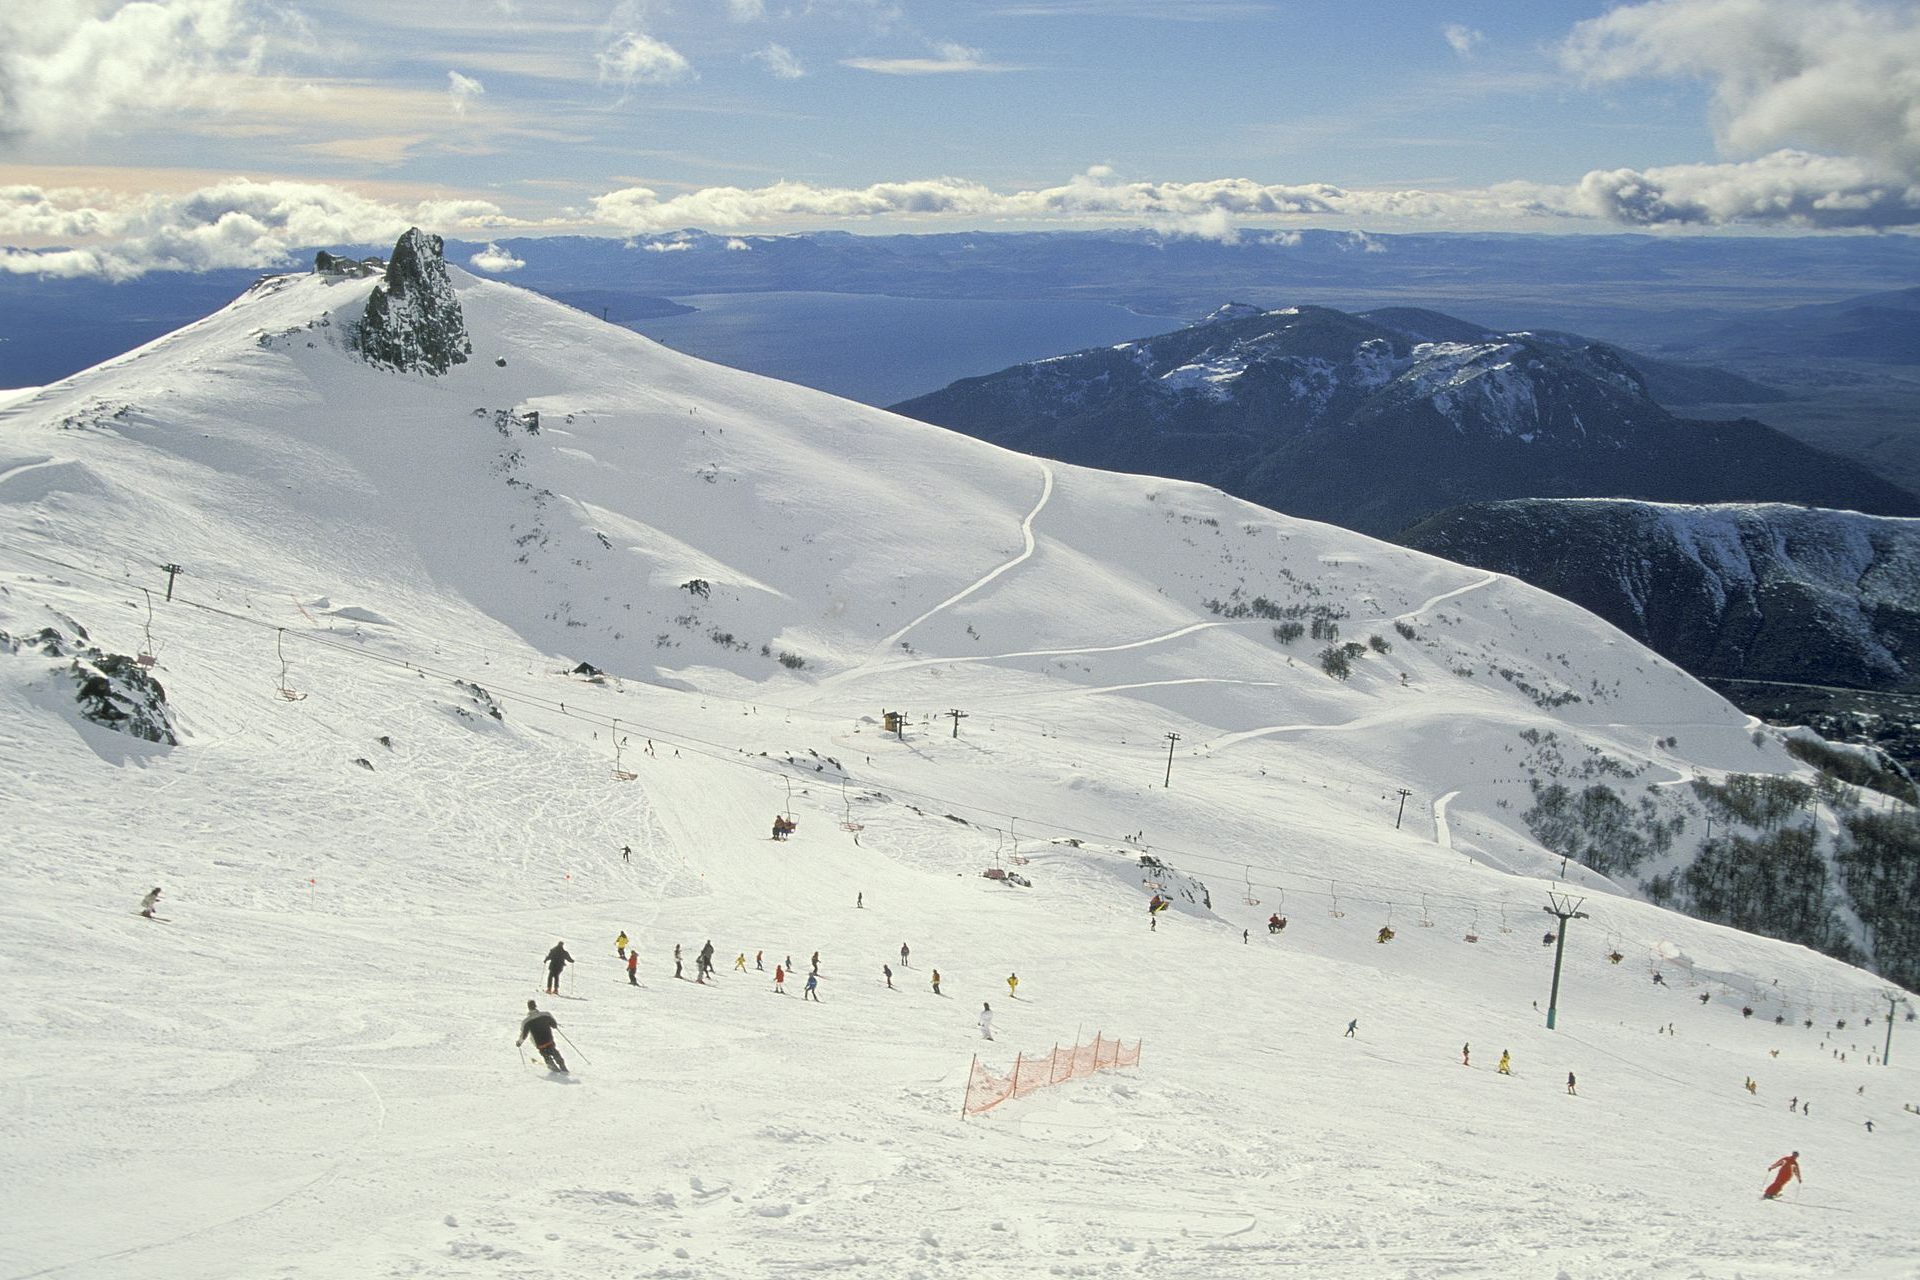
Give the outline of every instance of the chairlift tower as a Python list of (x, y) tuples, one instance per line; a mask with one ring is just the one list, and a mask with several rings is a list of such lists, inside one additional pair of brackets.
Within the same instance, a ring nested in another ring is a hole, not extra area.
[(1566, 936), (1566, 927), (1569, 920), (1589, 918), (1579, 908), (1584, 902), (1584, 898), (1575, 899), (1568, 895), (1549, 892), (1548, 897), (1551, 905), (1542, 909), (1559, 919), (1559, 927), (1557, 931), (1554, 969), (1546, 1021), (1547, 1029), (1555, 1029), (1557, 1016), (1557, 999), (1561, 976)]

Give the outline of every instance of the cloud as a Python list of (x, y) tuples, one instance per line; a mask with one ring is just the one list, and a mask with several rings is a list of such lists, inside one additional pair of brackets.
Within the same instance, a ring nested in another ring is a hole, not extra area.
[(1563, 65), (1595, 85), (1642, 77), (1695, 79), (1712, 86), (1714, 136), (1724, 155), (1748, 159), (1784, 149), (1807, 148), (1861, 157), (1887, 176), (1920, 177), (1920, 6), (1876, 5), (1846, 0), (1654, 0), (1622, 7), (1576, 25), (1560, 51)]
[(1861, 160), (1782, 150), (1748, 162), (1594, 171), (1584, 176), (1564, 201), (1570, 212), (1639, 227), (1674, 225), (1784, 225), (1816, 230), (1920, 226), (1920, 182), (1884, 178), (1876, 167)]
[(449, 70), (447, 74), (448, 78), (448, 92), (453, 111), (459, 115), (464, 115), (471, 101), (485, 93), (484, 85), (479, 80), (465, 75), (455, 70)]
[(738, 252), (747, 252), (752, 251), (752, 245), (745, 240), (735, 237), (727, 240), (724, 247), (727, 251)]
[(646, 243), (643, 247), (646, 252), (660, 253), (683, 252), (690, 251), (693, 247), (691, 241), (685, 240), (671, 240), (669, 241), (654, 241)]
[(1327, 184), (1261, 184), (1245, 178), (1166, 183), (1112, 181), (1111, 172), (1102, 165), (1055, 187), (1000, 193), (973, 181), (944, 177), (843, 189), (786, 181), (759, 188), (714, 187), (663, 197), (647, 187), (629, 187), (592, 198), (595, 220), (633, 235), (692, 226), (732, 228), (892, 218), (1143, 225), (1175, 233), (1231, 240), (1244, 220), (1363, 217), (1427, 220), (1451, 218), (1527, 218), (1565, 215), (1565, 210), (1532, 188), (1503, 192), (1356, 191)]
[(295, 250), (328, 245), (354, 245), (390, 241), (412, 224), (447, 231), (539, 226), (507, 216), (494, 204), (477, 200), (428, 200), (409, 205), (381, 202), (335, 186), (295, 182), (234, 179), (183, 193), (113, 198), (91, 191), (20, 186), (0, 188), (0, 237), (105, 241), (95, 246), (0, 250), (0, 272), (128, 279), (151, 271), (270, 267), (286, 264)]
[(266, 36), (251, 18), (249, 0), (146, 0), (114, 6), (105, 14), (94, 0), (9, 0), (0, 6), (0, 134), (60, 138), (80, 136), (121, 119), (219, 103), (219, 87), (233, 75), (255, 72), (262, 58)]
[(636, 85), (665, 84), (690, 78), (693, 74), (690, 62), (670, 45), (638, 31), (627, 31), (613, 40), (597, 54), (601, 82), (617, 82), (627, 90)]
[(952, 42), (939, 42), (934, 45), (935, 57), (905, 58), (851, 58), (842, 60), (843, 66), (887, 75), (904, 76), (964, 73), (998, 73), (1023, 69), (1015, 66), (985, 61), (980, 50)]
[(727, 7), (730, 18), (736, 22), (748, 22), (760, 20), (766, 16), (764, 0), (727, 0)]
[(749, 59), (760, 61), (765, 65), (770, 74), (779, 79), (790, 80), (804, 77), (808, 73), (797, 57), (786, 47), (777, 43), (769, 43), (766, 47), (747, 55)]
[(526, 262), (496, 243), (490, 241), (483, 250), (472, 255), (468, 262), (477, 270), (493, 274), (502, 274), (517, 270), (525, 266)]
[(1443, 30), (1443, 37), (1456, 55), (1465, 58), (1470, 58), (1478, 46), (1486, 41), (1483, 33), (1462, 24), (1454, 23), (1446, 26)]

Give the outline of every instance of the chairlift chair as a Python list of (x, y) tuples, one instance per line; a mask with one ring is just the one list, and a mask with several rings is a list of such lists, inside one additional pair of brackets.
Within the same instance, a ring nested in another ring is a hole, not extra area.
[(625, 741), (618, 728), (618, 721), (615, 717), (612, 722), (612, 735), (615, 751), (615, 759), (612, 775), (618, 781), (631, 781), (637, 779), (638, 773), (624, 769), (622, 761), (622, 753)]
[(1423, 928), (1430, 928), (1435, 927), (1435, 923), (1430, 916), (1427, 905), (1427, 895), (1423, 894), (1421, 898), (1421, 919), (1418, 925)]
[(136, 661), (142, 668), (151, 668), (157, 664), (157, 657), (154, 651), (151, 627), (153, 615), (150, 590), (142, 588), (146, 601), (147, 614), (143, 626), (143, 642), (136, 656)]
[(1250, 868), (1243, 868), (1246, 885), (1243, 898), (1245, 905), (1252, 906), (1260, 905), (1260, 900), (1252, 894), (1250, 875)]
[(280, 662), (280, 673), (277, 686), (277, 691), (281, 698), (289, 702), (294, 702), (305, 699), (309, 694), (291, 688), (287, 683), (288, 664), (283, 651), (284, 628), (277, 628), (276, 633), (276, 653)]
[(1332, 918), (1343, 918), (1346, 913), (1340, 909), (1336, 882), (1329, 880), (1331, 904), (1329, 913)]

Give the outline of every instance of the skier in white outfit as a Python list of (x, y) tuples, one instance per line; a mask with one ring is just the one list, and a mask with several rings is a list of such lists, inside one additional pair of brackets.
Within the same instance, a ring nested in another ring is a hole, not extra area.
[(143, 897), (139, 914), (150, 918), (155, 916), (160, 897), (162, 892), (161, 888), (156, 886), (146, 894)]
[(992, 1040), (992, 1026), (993, 1014), (989, 1003), (983, 1002), (982, 1010), (979, 1016), (979, 1024), (982, 1035), (987, 1040)]

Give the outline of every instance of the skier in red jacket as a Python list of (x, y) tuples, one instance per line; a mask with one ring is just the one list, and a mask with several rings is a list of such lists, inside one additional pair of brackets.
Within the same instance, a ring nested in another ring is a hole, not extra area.
[(1801, 1180), (1797, 1151), (1779, 1159), (1769, 1166), (1770, 1171), (1778, 1171), (1772, 1183), (1763, 1194), (1763, 1198), (1772, 1199), (1777, 1197), (1790, 1180)]

